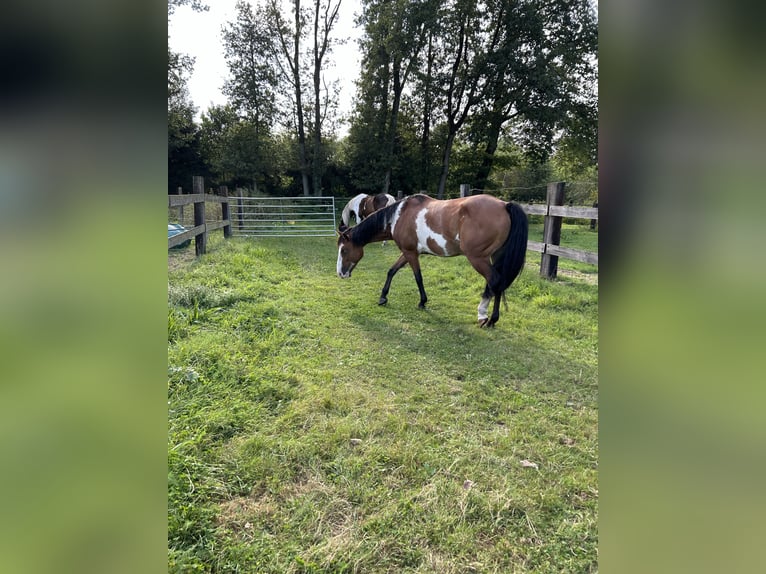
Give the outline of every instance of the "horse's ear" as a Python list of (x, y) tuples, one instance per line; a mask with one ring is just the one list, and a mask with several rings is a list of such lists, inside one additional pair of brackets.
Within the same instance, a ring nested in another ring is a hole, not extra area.
[(341, 222), (338, 229), (338, 235), (343, 235), (349, 228), (348, 226)]

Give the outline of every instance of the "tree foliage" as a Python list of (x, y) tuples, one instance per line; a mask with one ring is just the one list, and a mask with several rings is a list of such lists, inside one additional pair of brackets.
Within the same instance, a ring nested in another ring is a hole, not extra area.
[[(416, 163), (423, 188), (434, 186), (438, 196), (445, 195), (450, 173), (453, 148), (457, 140), (463, 157), (473, 156), (473, 169), (461, 164), (462, 175), (482, 187), (493, 184), (489, 177), (500, 139), (510, 137), (531, 160), (543, 164), (559, 145), (568, 149), (571, 157), (584, 162), (595, 162), (596, 138), (596, 105), (595, 94), (597, 31), (595, 12), (589, 0), (451, 0), (432, 4), (428, 2), (405, 3), (421, 9), (422, 35), (407, 34), (409, 45), (390, 32), (392, 22), (374, 18), (376, 8), (396, 3), (369, 0), (366, 15), (359, 19), (366, 33), (360, 43), (364, 60), (358, 91), (358, 103), (351, 130), (353, 168), (368, 187), (386, 179), (385, 170), (394, 164), (386, 142), (403, 138), (400, 130), (389, 140), (390, 118), (397, 115), (392, 43), (404, 51), (416, 37), (424, 40), (413, 53), (415, 70), (412, 84), (402, 95), (402, 107), (421, 117), (415, 124), (421, 143)], [(365, 158), (365, 148), (375, 144), (374, 156)], [(407, 8), (402, 8), (398, 19), (407, 22)], [(437, 148), (441, 165), (434, 165)]]
[[(204, 173), (204, 166), (199, 149), (199, 130), (194, 121), (196, 110), (189, 96), (187, 83), (194, 66), (194, 59), (187, 55), (174, 52), (168, 47), (167, 71), (168, 75), (168, 193), (175, 193), (178, 187), (189, 189), (192, 175), (200, 175)], [(196, 11), (204, 11), (208, 8), (199, 0), (168, 0), (168, 18), (172, 15), (177, 7), (187, 5)]]
[(266, 18), (266, 11), (258, 5), (254, 10), (250, 3), (240, 0), (236, 3), (236, 20), (225, 25), (222, 31), (224, 55), (230, 74), (223, 87), (223, 93), (229, 97), (229, 102), (255, 129), (268, 134), (277, 119), (277, 108), (276, 95), (278, 91), (278, 76), (273, 63), (277, 47)]
[[(528, 198), (543, 193), (546, 178), (593, 181), (597, 170), (597, 14), (590, 0), (363, 0), (356, 21), (362, 32), (358, 46), (362, 64), (347, 138), (338, 141), (331, 132), (338, 91), (325, 80), (333, 47), (341, 41), (333, 36), (342, 0), (263, 0), (259, 3), (237, 2), (237, 17), (221, 31), (230, 74), (224, 86), (229, 105), (209, 108), (198, 126), (194, 121), (195, 110), (188, 97), (185, 81), (193, 66), (191, 58), (168, 51), (169, 164), (171, 154), (205, 157), (204, 167), (216, 182), (252, 187), (267, 193), (340, 194), (423, 191), (442, 197), (456, 196), (460, 182), (502, 195), (513, 189), (529, 188)], [(169, 13), (181, 4), (204, 9), (199, 0), (168, 0)], [(585, 199), (596, 196), (595, 186), (581, 193)]]

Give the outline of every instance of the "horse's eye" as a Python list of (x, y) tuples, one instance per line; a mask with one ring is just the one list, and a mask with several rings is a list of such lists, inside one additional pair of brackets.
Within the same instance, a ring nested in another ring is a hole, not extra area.
[(347, 252), (348, 251), (344, 248), (342, 248), (341, 251), (341, 255), (345, 256)]

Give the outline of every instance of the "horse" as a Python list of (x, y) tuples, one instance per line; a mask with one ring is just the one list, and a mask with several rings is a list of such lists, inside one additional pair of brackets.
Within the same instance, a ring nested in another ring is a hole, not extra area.
[[(417, 194), (405, 198), (377, 211), (352, 228), (341, 223), (338, 230), (338, 247), (337, 274), (342, 279), (348, 278), (364, 254), (364, 246), (369, 243), (393, 239), (402, 254), (388, 271), (378, 304), (385, 305), (393, 276), (409, 262), (413, 271), (420, 295), (419, 308), (424, 308), (427, 301), (418, 256), (425, 254), (446, 257), (464, 255), (486, 282), (478, 309), (478, 322), (480, 327), (493, 327), (499, 319), (499, 303), (505, 292), (522, 270), (525, 263), (528, 233), (528, 219), (522, 208), (516, 203), (506, 202), (489, 195), (479, 195), (447, 200), (438, 200), (423, 194)], [(491, 316), (487, 315), (489, 303), (494, 296), (494, 304)]]
[(370, 195), (362, 193), (357, 195), (347, 203), (342, 212), (341, 219), (344, 225), (348, 226), (350, 223), (350, 218), (353, 213), (357, 224), (377, 210), (392, 204), (396, 201), (394, 197), (389, 194)]

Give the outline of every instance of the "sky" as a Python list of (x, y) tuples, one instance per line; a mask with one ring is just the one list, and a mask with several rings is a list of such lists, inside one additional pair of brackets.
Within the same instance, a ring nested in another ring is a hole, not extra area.
[[(195, 57), (194, 70), (188, 82), (190, 96), (199, 113), (208, 109), (212, 104), (219, 105), (226, 103), (226, 97), (220, 92), (228, 73), (221, 42), (221, 29), (224, 24), (235, 19), (235, 0), (207, 0), (208, 12), (196, 12), (185, 6), (176, 9), (168, 24), (168, 39), (171, 50)], [(337, 23), (332, 37), (349, 40), (345, 45), (336, 47), (332, 56), (335, 65), (325, 71), (328, 81), (340, 78), (339, 112), (342, 118), (350, 113), (355, 92), (353, 81), (357, 78), (360, 64), (358, 46), (356, 40), (361, 33), (354, 26), (354, 16), (360, 9), (360, 0), (342, 0)], [(341, 126), (339, 135), (345, 135), (348, 126)]]

